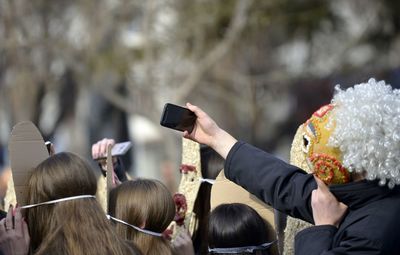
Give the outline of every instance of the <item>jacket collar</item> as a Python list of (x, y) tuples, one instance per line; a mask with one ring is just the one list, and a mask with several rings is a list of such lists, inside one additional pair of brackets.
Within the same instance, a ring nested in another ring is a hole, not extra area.
[(399, 193), (400, 187), (396, 186), (394, 189), (390, 189), (386, 186), (380, 186), (377, 181), (373, 181), (361, 180), (363, 181), (351, 182), (346, 184), (336, 185), (332, 185), (329, 187), (331, 192), (335, 195), (337, 199), (347, 205), (351, 209), (356, 209), (362, 207), (366, 204), (379, 200), (389, 195), (394, 192)]

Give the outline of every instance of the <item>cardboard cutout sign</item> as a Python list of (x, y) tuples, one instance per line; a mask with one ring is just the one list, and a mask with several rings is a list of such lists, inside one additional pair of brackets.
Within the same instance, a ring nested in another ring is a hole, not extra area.
[(98, 201), (106, 214), (108, 211), (108, 207), (109, 193), (117, 184), (115, 183), (115, 179), (114, 166), (112, 158), (113, 158), (112, 151), (113, 146), (109, 145), (107, 148), (107, 155), (105, 159), (106, 161), (105, 169), (106, 173), (103, 177), (102, 173), (98, 179), (97, 185), (98, 187), (96, 195), (97, 202)]
[[(185, 210), (182, 214), (184, 214), (183, 224), (182, 226), (179, 219), (178, 221), (175, 215), (175, 219), (168, 228), (172, 232), (171, 237), (173, 239), (182, 231), (189, 231), (190, 235), (193, 235), (197, 228), (197, 219), (195, 213), (193, 212), (194, 206), (201, 183), (202, 177), (200, 151), (200, 144), (189, 139), (183, 138), (182, 141), (182, 164), (180, 169), (181, 171), (181, 178), (177, 194), (175, 194), (174, 198), (178, 211), (180, 202), (183, 202)], [(179, 200), (178, 197), (183, 198), (184, 202)]]
[(107, 149), (107, 153), (106, 172), (106, 178), (107, 192), (105, 204), (107, 205), (105, 211), (108, 212), (108, 208), (109, 194), (111, 190), (114, 186), (114, 172), (112, 158), (112, 152), (111, 154), (112, 149), (112, 145), (108, 145)]
[(210, 200), (211, 206), (211, 210), (217, 206), (221, 204), (232, 203), (242, 203), (247, 205), (251, 207), (265, 220), (273, 227), (275, 227), (274, 219), (274, 215), (273, 208), (264, 203), (256, 197), (238, 185), (232, 182), (225, 177), (223, 169), (217, 177), (212, 187), (211, 192), (211, 196)]
[(36, 126), (31, 121), (25, 121), (17, 124), (13, 127), (9, 144), (9, 153), (15, 192), (17, 201), (20, 206), (26, 205), (27, 199), (27, 186), (32, 170), (43, 161), (49, 157), (49, 154), (42, 136)]

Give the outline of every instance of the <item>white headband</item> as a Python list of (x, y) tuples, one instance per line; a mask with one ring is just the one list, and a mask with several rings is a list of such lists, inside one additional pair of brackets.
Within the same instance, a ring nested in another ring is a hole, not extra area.
[(35, 204), (22, 206), (19, 208), (23, 209), (26, 209), (35, 207), (44, 205), (53, 204), (66, 201), (79, 199), (88, 198), (97, 198), (93, 195), (79, 195), (77, 196), (67, 197), (59, 199), (53, 200), (52, 200), (45, 202)]
[(274, 242), (266, 243), (262, 244), (258, 246), (246, 246), (242, 247), (222, 248), (208, 248), (208, 250), (210, 253), (219, 254), (223, 253), (230, 254), (235, 254), (247, 252), (251, 253), (252, 252), (255, 250), (264, 250), (268, 249), (271, 245), (275, 243), (277, 241), (272, 241)]
[(215, 179), (201, 178), (200, 177), (200, 182), (203, 183), (204, 182), (208, 183), (212, 185), (215, 183)]
[(133, 228), (138, 231), (143, 233), (158, 237), (163, 237), (163, 235), (162, 233), (154, 232), (149, 230), (143, 229), (128, 223), (124, 221), (117, 218), (113, 217), (109, 215), (107, 215), (107, 218), (117, 222)]
[[(79, 199), (90, 198), (97, 198), (93, 195), (80, 195), (78, 196), (66, 197), (64, 198), (53, 200), (48, 201), (40, 203), (29, 205), (22, 206), (19, 208), (23, 209), (26, 209), (35, 207), (45, 205), (53, 204), (66, 201)], [(109, 215), (106, 215), (108, 219), (111, 219), (115, 221), (131, 227), (137, 230), (138, 231), (151, 235), (159, 237), (161, 237), (164, 235), (161, 233), (159, 233), (139, 228), (126, 222), (116, 218)]]

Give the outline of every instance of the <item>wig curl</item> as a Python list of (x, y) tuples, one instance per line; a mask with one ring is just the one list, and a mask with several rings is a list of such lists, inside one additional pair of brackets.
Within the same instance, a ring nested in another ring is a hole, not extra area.
[(400, 183), (400, 91), (391, 87), (383, 81), (378, 81), (371, 79), (366, 83), (358, 84), (343, 91), (338, 84), (335, 88), (335, 94), (331, 102), (335, 105), (335, 128), (329, 140), (329, 145), (339, 148), (343, 154), (343, 164), (349, 171), (360, 173), (365, 171), (367, 180), (374, 180), (378, 179), (380, 185), (387, 185), (391, 188)]

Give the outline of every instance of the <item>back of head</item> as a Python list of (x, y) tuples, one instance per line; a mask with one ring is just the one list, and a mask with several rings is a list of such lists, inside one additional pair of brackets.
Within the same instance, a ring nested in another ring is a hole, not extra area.
[[(150, 231), (161, 233), (166, 229), (173, 219), (175, 214), (175, 205), (171, 195), (166, 186), (157, 180), (141, 179), (129, 181), (123, 183), (110, 192), (109, 207), (109, 211), (110, 215), (125, 222)], [(130, 240), (134, 242), (144, 254), (171, 254), (170, 242), (162, 237), (154, 236), (140, 232), (128, 226), (116, 222), (116, 231), (122, 238)]]
[[(95, 198), (88, 198), (84, 199), (76, 199), (27, 209), (26, 214), (30, 231), (32, 251), (36, 254), (128, 254), (132, 254), (130, 248), (122, 241), (116, 237), (103, 211)], [(95, 195), (96, 191), (96, 180), (95, 176), (87, 162), (72, 153), (59, 153), (50, 157), (37, 166), (33, 172), (28, 185), (28, 203), (35, 204), (58, 199), (82, 195)]]
[[(216, 207), (211, 213), (209, 221), (208, 239), (209, 247), (212, 248), (232, 248), (237, 247), (258, 246), (272, 241), (274, 237), (270, 237), (268, 234), (268, 228), (266, 223), (254, 209), (244, 204), (234, 203), (232, 204), (222, 204)], [(237, 253), (238, 254), (269, 254), (265, 251), (255, 250), (256, 251)]]

